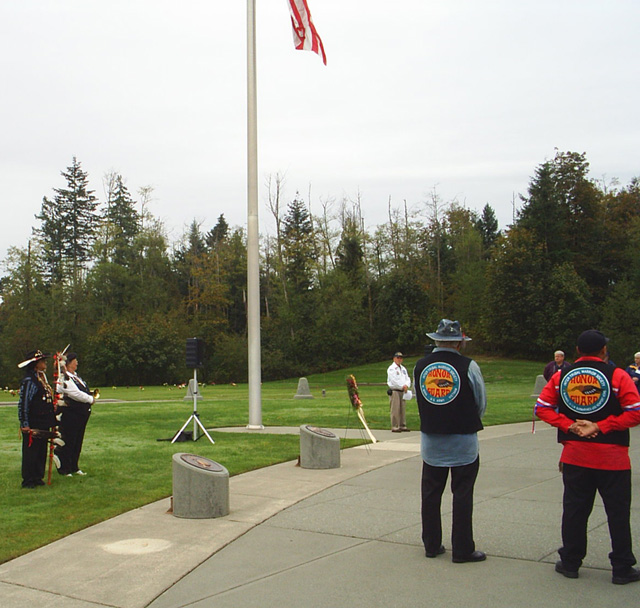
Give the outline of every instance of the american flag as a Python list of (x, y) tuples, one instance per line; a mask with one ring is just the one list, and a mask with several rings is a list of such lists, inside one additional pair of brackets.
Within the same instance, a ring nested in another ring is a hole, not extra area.
[(310, 50), (321, 56), (326, 66), (327, 60), (322, 41), (312, 21), (310, 12), (306, 0), (288, 0), (290, 9), (293, 29), (293, 35), (295, 48), (299, 50)]

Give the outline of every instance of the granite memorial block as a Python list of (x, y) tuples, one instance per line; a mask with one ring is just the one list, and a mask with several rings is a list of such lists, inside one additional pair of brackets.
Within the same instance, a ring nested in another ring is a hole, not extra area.
[(340, 439), (333, 433), (325, 429), (309, 425), (302, 425), (300, 428), (300, 467), (308, 469), (328, 469), (340, 467)]
[(185, 453), (175, 453), (173, 457), (173, 513), (176, 517), (197, 519), (222, 517), (229, 514), (229, 474), (225, 467), (207, 458)]

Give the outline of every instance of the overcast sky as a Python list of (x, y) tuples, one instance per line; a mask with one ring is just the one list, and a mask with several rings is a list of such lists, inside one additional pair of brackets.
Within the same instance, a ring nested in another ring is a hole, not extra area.
[[(513, 197), (525, 192), (537, 165), (554, 156), (554, 150), (586, 152), (593, 178), (619, 178), (623, 185), (639, 173), (640, 3), (636, 0), (368, 0), (307, 0), (327, 54), (328, 66), (314, 53), (294, 50), (287, 0), (257, 0), (259, 190), (261, 232), (271, 231), (266, 205), (266, 179), (278, 172), (286, 175), (286, 201), (299, 190), (306, 201), (311, 188), (312, 211), (320, 212), (320, 201), (360, 198), (368, 227), (385, 221), (390, 196), (393, 205), (418, 208), (435, 189), (444, 202), (454, 199), (477, 211), (490, 202), (503, 227), (511, 221)], [(66, 184), (60, 174), (76, 155), (100, 199), (104, 200), (103, 175), (110, 170), (121, 173), (134, 196), (143, 185), (155, 188), (149, 210), (164, 221), (174, 240), (195, 217), (208, 231), (222, 212), (231, 226), (246, 225), (246, 2), (242, 0), (6, 0), (0, 5), (1, 127), (0, 143), (0, 260), (10, 246), (25, 247), (43, 198)]]

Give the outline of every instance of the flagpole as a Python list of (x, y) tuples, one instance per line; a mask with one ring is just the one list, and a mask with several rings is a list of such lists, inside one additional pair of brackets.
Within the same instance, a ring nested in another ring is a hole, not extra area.
[(256, 0), (247, 0), (247, 174), (248, 196), (247, 235), (247, 303), (249, 422), (246, 428), (254, 430), (263, 429), (261, 403), (261, 357), (260, 312), (259, 259), (258, 186), (257, 183), (257, 102), (256, 69)]

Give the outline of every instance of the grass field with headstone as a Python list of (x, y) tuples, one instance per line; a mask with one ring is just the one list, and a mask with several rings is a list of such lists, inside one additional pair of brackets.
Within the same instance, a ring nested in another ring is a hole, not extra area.
[[(21, 447), (16, 407), (17, 397), (5, 391), (0, 400), (10, 405), (0, 406), (0, 422), (5, 430), (0, 441), (0, 453), (3, 463), (0, 474), (0, 563), (8, 560), (81, 529), (172, 494), (172, 455), (177, 452), (191, 452), (221, 463), (233, 475), (279, 462), (295, 460), (300, 452), (298, 435), (265, 435), (216, 432), (216, 428), (248, 425), (248, 389), (246, 384), (202, 386), (198, 407), (200, 419), (216, 442), (213, 446), (205, 437), (196, 442), (169, 442), (193, 412), (193, 400), (185, 400), (186, 388), (169, 387), (100, 387), (101, 397), (94, 407), (87, 429), (80, 465), (88, 476), (61, 477), (54, 470), (51, 485), (29, 490), (20, 488)], [(389, 429), (389, 405), (386, 393), (386, 370), (390, 360), (307, 377), (313, 399), (294, 399), (299, 379), (263, 383), (262, 388), (262, 416), (264, 425), (300, 427), (301, 423), (330, 428), (359, 428), (359, 423), (351, 408), (345, 382), (347, 375), (353, 373), (358, 381), (366, 419), (372, 429)], [(542, 370), (540, 363), (477, 357), (487, 385), (488, 408), (484, 423), (490, 425), (531, 420), (533, 400), (531, 396), (536, 376)], [(419, 422), (415, 398), (407, 406), (407, 422), (410, 429), (418, 431)], [(411, 373), (416, 358), (406, 357), (405, 365)], [(357, 444), (361, 440), (341, 440), (345, 448)]]

